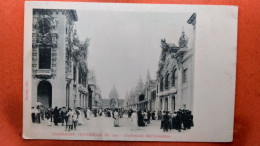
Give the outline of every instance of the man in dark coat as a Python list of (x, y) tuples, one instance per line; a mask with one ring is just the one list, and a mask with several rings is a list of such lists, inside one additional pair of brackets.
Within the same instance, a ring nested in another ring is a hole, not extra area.
[(57, 107), (57, 105), (54, 109), (53, 113), (54, 121), (55, 126), (58, 126), (58, 123), (59, 111)]
[(139, 110), (137, 114), (138, 116), (138, 126), (145, 126), (145, 124), (143, 116), (141, 110)]
[(168, 132), (169, 124), (169, 117), (168, 113), (170, 112), (166, 111), (165, 115), (163, 117), (163, 131), (166, 132), (164, 131)]
[(152, 115), (152, 120), (155, 120), (155, 112), (153, 110)]
[(180, 133), (181, 130), (181, 128), (182, 120), (181, 111), (179, 111), (177, 112), (176, 121), (176, 131), (177, 129)]
[(64, 123), (65, 121), (66, 123), (65, 118), (66, 120), (67, 111), (66, 107), (63, 107), (61, 110), (61, 114), (62, 120), (61, 121), (63, 127)]

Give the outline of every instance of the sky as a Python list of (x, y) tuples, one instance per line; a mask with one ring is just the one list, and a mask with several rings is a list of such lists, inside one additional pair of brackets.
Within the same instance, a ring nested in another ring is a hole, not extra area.
[(119, 94), (119, 98), (124, 99), (126, 95), (126, 93), (136, 86), (140, 78), (140, 76), (145, 83), (147, 72), (149, 70), (152, 79), (156, 79), (156, 74), (161, 51), (160, 44), (160, 40), (164, 38), (166, 39), (168, 43), (173, 43), (177, 44), (182, 31), (184, 30), (188, 37), (192, 26), (186, 23), (189, 18), (192, 14), (188, 13), (136, 12), (125, 12), (103, 11), (77, 11), (78, 17), (78, 21), (76, 24), (78, 35), (80, 40), (83, 41), (89, 37), (88, 68), (94, 70), (97, 79), (97, 83), (101, 90), (102, 98), (108, 98), (109, 94), (113, 87), (114, 84)]

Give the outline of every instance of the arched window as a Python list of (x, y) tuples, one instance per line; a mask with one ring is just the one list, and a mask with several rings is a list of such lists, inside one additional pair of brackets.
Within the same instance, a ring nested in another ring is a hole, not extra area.
[(174, 87), (175, 86), (175, 82), (177, 77), (177, 70), (175, 68), (172, 73), (172, 86)]
[(165, 83), (165, 89), (168, 89), (169, 87), (169, 73), (166, 74)]
[(161, 77), (160, 84), (160, 91), (163, 91), (163, 77)]
[(183, 72), (183, 77), (182, 75), (183, 78), (182, 79), (183, 83), (187, 83), (187, 79), (188, 69), (184, 69)]

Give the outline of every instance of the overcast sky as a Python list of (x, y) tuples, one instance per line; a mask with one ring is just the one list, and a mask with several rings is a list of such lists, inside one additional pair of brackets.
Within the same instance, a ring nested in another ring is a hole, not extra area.
[(161, 51), (160, 44), (161, 39), (166, 38), (167, 42), (173, 43), (177, 44), (179, 38), (183, 29), (183, 27), (188, 36), (192, 27), (186, 23), (189, 18), (192, 14), (190, 13), (156, 13), (134, 12), (118, 12), (96, 11), (77, 11), (79, 20), (76, 25), (78, 32), (79, 38), (83, 41), (86, 37), (90, 39), (90, 42), (88, 58), (88, 65), (90, 69), (94, 69), (96, 74), (97, 82), (101, 90), (103, 98), (108, 98), (109, 93), (115, 84), (119, 94), (119, 98), (125, 98), (126, 92), (135, 87), (140, 77), (142, 77), (144, 83), (149, 68), (152, 79), (156, 79), (156, 72), (158, 68), (158, 63)]

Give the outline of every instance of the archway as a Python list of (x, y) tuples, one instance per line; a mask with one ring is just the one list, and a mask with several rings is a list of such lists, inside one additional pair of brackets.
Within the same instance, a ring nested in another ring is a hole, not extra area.
[(41, 104), (46, 107), (51, 107), (52, 105), (52, 88), (51, 84), (47, 81), (42, 81), (38, 84), (37, 93), (37, 102), (43, 103)]
[(110, 108), (117, 108), (117, 103), (116, 99), (112, 98), (110, 101)]
[(172, 106), (171, 107), (172, 111), (175, 111), (175, 96), (172, 96)]

